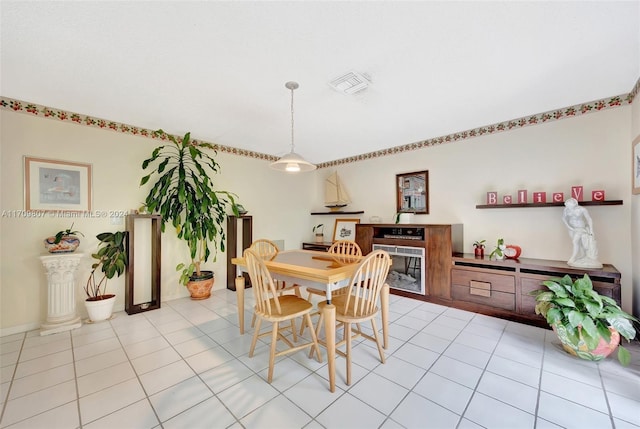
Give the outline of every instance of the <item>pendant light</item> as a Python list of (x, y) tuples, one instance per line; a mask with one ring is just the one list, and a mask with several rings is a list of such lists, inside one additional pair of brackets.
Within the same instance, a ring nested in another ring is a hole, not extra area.
[(277, 170), (292, 173), (311, 171), (316, 169), (316, 166), (305, 160), (301, 156), (294, 152), (294, 128), (293, 91), (299, 87), (298, 82), (286, 82), (285, 87), (291, 91), (291, 152), (270, 164), (270, 167)]

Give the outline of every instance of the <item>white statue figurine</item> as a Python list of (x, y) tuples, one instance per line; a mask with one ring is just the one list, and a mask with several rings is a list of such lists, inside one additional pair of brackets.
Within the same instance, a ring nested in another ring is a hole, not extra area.
[(573, 252), (567, 263), (570, 266), (584, 268), (602, 268), (602, 263), (598, 261), (598, 253), (596, 241), (593, 232), (592, 220), (587, 210), (583, 207), (579, 206), (578, 201), (574, 198), (569, 198), (564, 204), (563, 221), (567, 228), (573, 244)]

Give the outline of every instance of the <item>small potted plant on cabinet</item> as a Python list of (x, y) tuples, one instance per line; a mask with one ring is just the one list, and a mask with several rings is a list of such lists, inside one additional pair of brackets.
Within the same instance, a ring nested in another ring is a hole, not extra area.
[(161, 229), (164, 233), (166, 223), (170, 223), (175, 229), (178, 238), (184, 240), (189, 250), (190, 262), (177, 264), (176, 270), (181, 273), (180, 282), (190, 290), (192, 299), (205, 299), (209, 297), (214, 281), (214, 272), (201, 269), (201, 265), (212, 257), (215, 262), (218, 250), (224, 251), (224, 224), (227, 214), (227, 207), (230, 206), (235, 216), (240, 215), (233, 193), (215, 190), (212, 175), (219, 172), (220, 167), (216, 160), (203, 149), (215, 150), (211, 144), (192, 141), (188, 132), (179, 140), (159, 129), (155, 133), (158, 137), (168, 139), (170, 144), (160, 146), (154, 149), (150, 158), (143, 161), (142, 170), (152, 167), (151, 172), (142, 178), (140, 184), (142, 186), (155, 176), (154, 182), (146, 197), (144, 203), (151, 213), (158, 213), (162, 215)]
[(566, 351), (571, 354), (587, 360), (597, 361), (602, 360), (618, 348), (618, 359), (624, 365), (628, 365), (631, 357), (629, 351), (620, 345), (620, 336), (630, 341), (635, 338), (636, 332), (633, 326), (633, 322), (639, 322), (636, 318), (622, 310), (613, 299), (599, 294), (593, 287), (591, 280), (586, 273), (582, 278), (578, 278), (574, 281), (567, 275), (562, 278), (553, 278), (543, 282), (547, 289), (530, 292), (536, 299), (535, 313), (544, 316), (557, 335)]
[(323, 224), (319, 224), (315, 226), (314, 226), (312, 230), (313, 233), (314, 231), (315, 236), (315, 240), (318, 244), (324, 242), (324, 237), (323, 230), (324, 226)]
[(505, 257), (504, 251), (506, 247), (504, 243), (504, 240), (505, 239), (501, 238), (497, 240), (497, 244), (495, 248), (491, 253), (489, 257), (490, 259), (503, 260)]
[(72, 225), (66, 230), (59, 231), (53, 236), (46, 238), (44, 241), (45, 248), (51, 253), (70, 253), (75, 251), (80, 244), (80, 240), (77, 236), (78, 234), (84, 236), (81, 232), (73, 229), (73, 222)]
[[(106, 293), (107, 281), (117, 275), (118, 277), (124, 273), (128, 264), (128, 259), (126, 245), (126, 233), (119, 231), (114, 233), (106, 232), (97, 235), (99, 242), (97, 252), (91, 256), (97, 261), (92, 264), (92, 269), (84, 287), (87, 297), (85, 304), (91, 322), (96, 322), (109, 319), (111, 316), (115, 299), (115, 295)], [(96, 275), (100, 276), (101, 273), (103, 275), (98, 281)]]
[(485, 243), (487, 241), (483, 239), (484, 240), (479, 240), (474, 242), (473, 244), (474, 248), (474, 253), (476, 258), (483, 258), (484, 256)]

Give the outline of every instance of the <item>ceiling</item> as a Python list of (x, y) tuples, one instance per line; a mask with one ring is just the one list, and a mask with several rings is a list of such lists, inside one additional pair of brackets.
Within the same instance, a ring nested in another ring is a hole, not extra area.
[[(640, 1), (578, 1), (562, 2), (470, 1), (374, 1), (360, 2), (326, 1), (264, 2), (234, 1), (97, 1), (1, 1), (1, 95), (68, 111), (180, 135), (189, 130), (196, 139), (277, 156), (289, 153), (291, 142), (290, 92), (284, 83), (295, 80), (301, 86), (294, 92), (295, 150), (311, 162), (320, 163), (428, 139), (533, 114), (630, 92), (640, 76)], [(365, 74), (371, 79), (368, 88), (354, 95), (344, 95), (331, 88), (327, 82), (350, 71)]]

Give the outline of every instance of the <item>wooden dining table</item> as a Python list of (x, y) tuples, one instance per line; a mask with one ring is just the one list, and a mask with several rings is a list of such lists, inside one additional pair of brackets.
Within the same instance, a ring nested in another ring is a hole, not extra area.
[[(283, 281), (287, 284), (296, 284), (318, 288), (326, 288), (327, 304), (323, 310), (330, 388), (330, 392), (335, 392), (335, 340), (336, 308), (331, 302), (331, 291), (347, 286), (350, 278), (356, 270), (362, 257), (352, 256), (333, 255), (322, 251), (300, 250), (290, 250), (277, 253), (273, 259), (264, 261), (274, 280)], [(238, 267), (238, 276), (235, 281), (240, 333), (244, 335), (244, 306), (245, 278), (242, 273), (246, 270), (246, 264), (243, 257), (232, 258), (232, 263)], [(384, 285), (381, 294), (381, 311), (383, 335), (383, 348), (388, 347), (389, 285)]]

